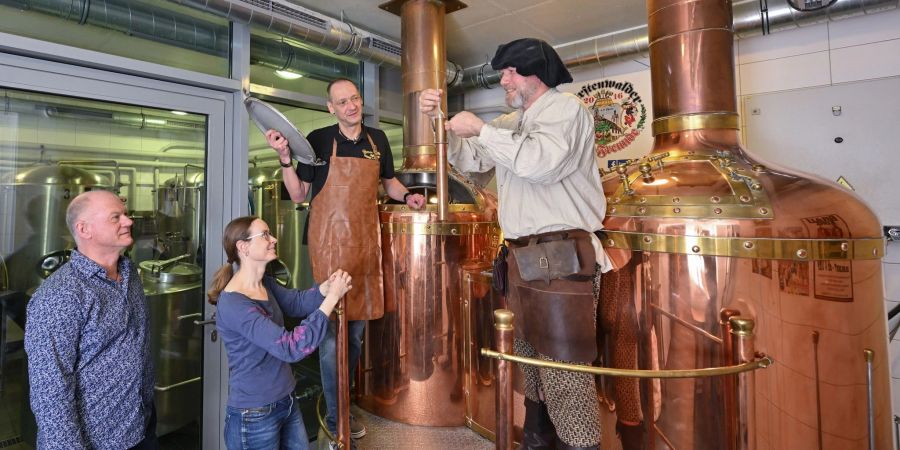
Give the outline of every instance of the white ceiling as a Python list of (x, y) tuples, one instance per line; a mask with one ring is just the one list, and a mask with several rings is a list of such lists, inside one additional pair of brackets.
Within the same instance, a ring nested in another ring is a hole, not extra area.
[[(489, 61), (498, 45), (523, 37), (534, 37), (542, 39), (555, 46), (640, 25), (646, 23), (646, 0), (461, 0), (469, 6), (446, 16), (447, 49), (448, 59), (467, 68)], [(380, 36), (400, 42), (401, 27), (400, 18), (379, 8), (386, 0), (288, 0), (293, 3), (329, 16), (340, 18), (343, 11), (345, 21)]]

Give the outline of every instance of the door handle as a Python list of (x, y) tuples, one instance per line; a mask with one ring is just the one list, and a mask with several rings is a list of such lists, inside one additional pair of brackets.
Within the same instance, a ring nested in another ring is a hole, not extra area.
[[(216, 313), (214, 312), (209, 320), (195, 320), (192, 322), (196, 325), (200, 326), (211, 325), (216, 323)], [(200, 313), (197, 313), (196, 317), (201, 317)], [(183, 316), (185, 319), (189, 316), (195, 316), (193, 315), (189, 315), (187, 316)], [(182, 318), (182, 317), (179, 317), (179, 319)]]

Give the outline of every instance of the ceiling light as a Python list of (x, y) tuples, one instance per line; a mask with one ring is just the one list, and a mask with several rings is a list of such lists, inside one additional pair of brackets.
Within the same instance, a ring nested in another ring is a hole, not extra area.
[(184, 116), (188, 114), (187, 112), (175, 110), (172, 110), (171, 113), (175, 115)]
[(275, 70), (274, 72), (278, 77), (289, 80), (293, 80), (298, 79), (304, 76), (301, 74), (286, 70)]

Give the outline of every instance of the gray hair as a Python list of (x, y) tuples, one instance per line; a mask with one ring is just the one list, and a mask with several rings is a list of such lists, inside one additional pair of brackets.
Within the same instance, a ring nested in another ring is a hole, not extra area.
[(104, 190), (99, 190), (95, 191), (87, 191), (80, 194), (73, 199), (67, 207), (65, 219), (67, 227), (72, 237), (78, 239), (75, 230), (75, 226), (89, 205), (91, 198), (95, 196), (94, 193), (105, 193), (118, 197), (115, 193)]

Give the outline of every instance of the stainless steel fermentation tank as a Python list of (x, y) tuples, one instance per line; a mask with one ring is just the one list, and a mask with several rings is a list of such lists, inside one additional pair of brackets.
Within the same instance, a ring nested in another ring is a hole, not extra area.
[(151, 346), (156, 371), (155, 400), (157, 411), (157, 434), (162, 436), (200, 419), (202, 412), (202, 326), (195, 325), (193, 321), (202, 319), (204, 297), (202, 291), (202, 268), (190, 262), (191, 253), (165, 260), (147, 260), (139, 264), (144, 290), (151, 316)]
[(151, 314), (151, 341), (156, 371), (155, 399), (158, 418), (158, 435), (165, 435), (201, 418), (202, 403), (195, 400), (202, 397), (202, 328), (192, 322), (202, 318), (204, 297), (202, 290), (202, 266), (204, 258), (205, 235), (204, 228), (206, 197), (204, 167), (186, 164), (180, 173), (157, 186), (154, 195), (156, 231), (154, 259), (139, 262), (143, 283)]
[[(424, 210), (414, 211), (396, 201), (386, 199), (380, 210), (385, 298), (385, 313), (382, 319), (369, 321), (364, 348), (358, 404), (374, 413), (407, 424), (439, 426), (457, 426), (466, 424), (468, 352), (469, 346), (463, 297), (465, 273), (485, 270), (493, 258), (500, 240), (495, 196), (475, 185), (462, 175), (449, 170), (439, 154), (431, 120), (418, 112), (418, 96), (421, 89), (445, 87), (444, 14), (466, 6), (457, 1), (397, 0), (381, 7), (401, 16), (403, 49), (402, 58), (402, 78), (404, 102), (404, 162), (396, 177), (412, 191), (423, 194), (429, 202)], [(442, 212), (440, 203), (441, 186), (446, 186), (448, 204)]]
[(205, 216), (205, 192), (203, 167), (186, 164), (181, 173), (163, 182), (160, 186), (156, 187), (154, 200), (157, 235), (156, 241), (156, 257), (166, 259), (186, 254), (191, 254), (191, 262), (202, 264), (205, 229), (203, 221)]
[(891, 449), (889, 365), (881, 264), (884, 248), (879, 221), (861, 199), (835, 183), (759, 161), (740, 147), (733, 67), (733, 36), (731, 2), (723, 0), (649, 0), (648, 5), (655, 144), (649, 157), (614, 167), (603, 179), (607, 200), (607, 249), (624, 267), (603, 277), (608, 281), (623, 276), (633, 288), (601, 299), (635, 315), (636, 319), (619, 322), (637, 334), (637, 366), (642, 369), (689, 369), (740, 364), (764, 354), (775, 360), (769, 368), (733, 376), (641, 381), (639, 396), (647, 449)]
[(250, 206), (251, 213), (261, 218), (268, 224), (274, 235), (278, 238), (277, 251), (279, 259), (271, 263), (268, 270), (287, 286), (299, 289), (311, 286), (313, 281), (309, 263), (307, 246), (302, 245), (302, 239), (308, 213), (308, 204), (296, 204), (291, 200), (284, 187), (281, 167), (251, 167), (249, 176)]
[(112, 183), (107, 178), (84, 169), (67, 165), (43, 164), (24, 168), (10, 178), (2, 181), (3, 204), (7, 209), (10, 221), (3, 221), (3, 228), (9, 227), (2, 234), (14, 248), (4, 249), (9, 281), (9, 289), (31, 295), (41, 282), (66, 261), (74, 243), (65, 223), (65, 211), (72, 199), (83, 192), (95, 189), (112, 189)]

